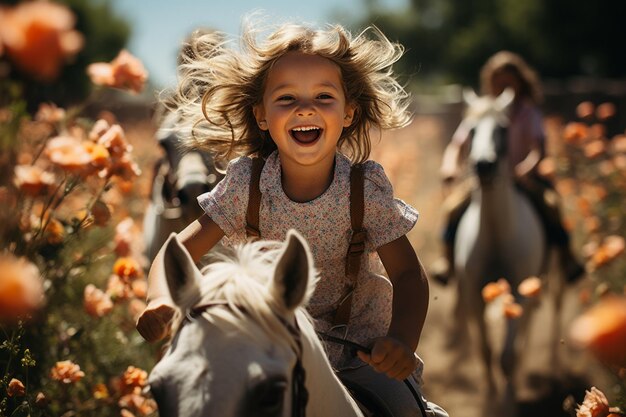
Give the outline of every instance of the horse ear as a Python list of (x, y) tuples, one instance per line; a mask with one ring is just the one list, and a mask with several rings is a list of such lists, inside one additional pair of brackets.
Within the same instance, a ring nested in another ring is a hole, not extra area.
[(506, 110), (513, 101), (515, 97), (515, 93), (512, 88), (508, 87), (495, 99), (495, 106), (496, 110), (501, 111), (499, 112)]
[(164, 244), (165, 248), (163, 256), (163, 268), (171, 297), (177, 306), (183, 309), (187, 308), (197, 301), (200, 294), (197, 282), (200, 277), (201, 273), (195, 265), (190, 255), (184, 246), (178, 240), (175, 233), (172, 233)]
[(463, 101), (469, 106), (470, 106), (479, 99), (479, 98), (473, 89), (469, 87), (465, 87), (464, 89), (463, 87)]
[(308, 245), (303, 237), (292, 229), (288, 231), (286, 240), (283, 251), (280, 256), (275, 268), (273, 284), (273, 288), (278, 299), (283, 300), (286, 309), (293, 310), (306, 300), (309, 284), (309, 277), (313, 263)]

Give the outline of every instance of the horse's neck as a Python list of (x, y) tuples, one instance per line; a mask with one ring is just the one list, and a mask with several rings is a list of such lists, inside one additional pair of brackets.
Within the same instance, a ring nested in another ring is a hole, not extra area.
[(519, 196), (511, 179), (508, 175), (508, 167), (502, 166), (500, 175), (491, 184), (480, 187), (476, 190), (472, 198), (472, 203), (480, 205), (480, 227), (497, 241), (506, 241), (511, 239), (515, 231), (519, 207)]
[(300, 319), (299, 323), (303, 334), (303, 365), (306, 371), (306, 384), (309, 394), (309, 400), (307, 406), (307, 416), (314, 417), (339, 416), (363, 416), (345, 388), (336, 376), (328, 360), (323, 347), (316, 335), (312, 325), (308, 320)]

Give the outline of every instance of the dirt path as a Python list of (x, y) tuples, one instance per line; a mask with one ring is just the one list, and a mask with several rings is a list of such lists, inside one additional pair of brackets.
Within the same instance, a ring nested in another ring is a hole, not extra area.
[[(481, 361), (472, 342), (458, 343), (451, 346), (448, 340), (454, 335), (453, 310), (456, 298), (454, 284), (443, 287), (431, 281), (430, 308), (418, 352), (426, 362), (424, 391), (429, 398), (443, 406), (453, 417), (504, 416), (567, 416), (563, 410), (563, 402), (570, 393), (580, 402), (584, 393), (592, 384), (600, 386), (607, 378), (592, 359), (574, 351), (562, 340), (556, 343), (557, 361), (550, 355), (555, 317), (551, 300), (545, 296), (541, 299), (531, 322), (529, 335), (524, 345), (524, 355), (520, 361), (515, 393), (506, 393), (501, 379), (499, 395), (488, 395)], [(440, 210), (442, 200), (438, 173), (438, 169), (445, 140), (450, 134), (450, 126), (444, 126), (442, 118), (422, 116), (416, 118), (411, 126), (384, 136), (383, 140), (374, 146), (372, 158), (381, 163), (393, 184), (396, 195), (420, 210), (420, 221), (408, 236), (426, 267), (435, 260), (440, 250), (439, 236), (443, 219)], [(563, 335), (567, 330), (567, 325), (578, 312), (577, 287), (565, 289), (562, 325), (558, 326)], [(504, 322), (500, 314), (489, 314), (493, 341), (496, 348), (503, 333)], [(555, 361), (563, 365), (560, 369), (555, 369)]]

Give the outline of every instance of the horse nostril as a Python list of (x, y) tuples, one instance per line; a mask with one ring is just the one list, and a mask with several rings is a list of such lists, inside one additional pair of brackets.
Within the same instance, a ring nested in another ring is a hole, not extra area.
[(481, 160), (476, 162), (475, 167), (476, 172), (478, 175), (480, 177), (493, 174), (495, 171), (497, 165), (496, 161), (493, 161)]

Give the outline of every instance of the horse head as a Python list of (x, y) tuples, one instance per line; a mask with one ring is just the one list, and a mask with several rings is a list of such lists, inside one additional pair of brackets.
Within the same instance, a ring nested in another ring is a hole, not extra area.
[(471, 147), (469, 155), (469, 162), (483, 185), (491, 183), (496, 176), (501, 173), (506, 177), (508, 166), (506, 162), (507, 130), (509, 122), (509, 109), (514, 99), (514, 93), (512, 89), (507, 89), (496, 98), (485, 96), (479, 97), (471, 90), (464, 90), (464, 100), (467, 105), (466, 121), (471, 127)]
[[(285, 242), (254, 242), (238, 248), (236, 261), (225, 257), (221, 261), (209, 264), (201, 273), (196, 267), (186, 250), (172, 234), (167, 242), (162, 265), (172, 299), (178, 310), (174, 323), (174, 336), (166, 353), (150, 373), (149, 386), (162, 415), (178, 417), (213, 416), (299, 416), (312, 409), (307, 402), (307, 390), (313, 396), (317, 391), (312, 385), (316, 381), (331, 386), (317, 376), (319, 368), (327, 367), (332, 379), (333, 373), (303, 307), (312, 293), (315, 282), (311, 254), (305, 240), (295, 231), (289, 231)], [(326, 414), (311, 412), (309, 416)], [(350, 399), (344, 401), (351, 406)]]

